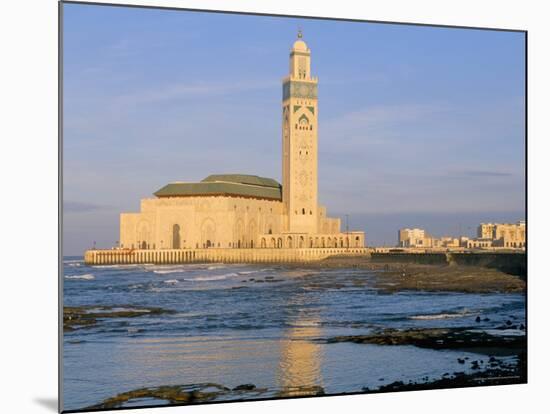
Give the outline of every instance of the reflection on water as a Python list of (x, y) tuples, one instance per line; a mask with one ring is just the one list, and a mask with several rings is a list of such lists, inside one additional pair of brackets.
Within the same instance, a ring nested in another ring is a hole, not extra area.
[[(322, 358), (322, 349), (320, 345), (310, 340), (321, 337), (320, 321), (319, 314), (315, 310), (307, 312), (303, 310), (290, 320), (284, 321), (291, 327), (283, 331), (283, 337), (280, 341), (281, 352), (277, 380), (280, 390), (279, 396), (284, 397), (306, 395), (316, 395), (323, 392), (323, 384), (321, 372)], [(292, 305), (303, 306), (306, 299), (304, 295), (294, 295), (291, 299)], [(308, 305), (312, 305), (311, 301)]]

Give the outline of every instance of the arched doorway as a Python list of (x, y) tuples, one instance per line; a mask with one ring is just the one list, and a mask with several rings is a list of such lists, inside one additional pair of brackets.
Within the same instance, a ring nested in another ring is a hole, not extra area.
[(180, 227), (178, 224), (174, 224), (172, 230), (172, 248), (175, 249), (180, 249), (181, 247)]

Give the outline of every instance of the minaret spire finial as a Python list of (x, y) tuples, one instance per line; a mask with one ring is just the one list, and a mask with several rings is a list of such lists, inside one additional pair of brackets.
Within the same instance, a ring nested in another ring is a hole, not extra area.
[(298, 30), (297, 36), (299, 40), (300, 39), (303, 37), (303, 36), (301, 27), (299, 25)]

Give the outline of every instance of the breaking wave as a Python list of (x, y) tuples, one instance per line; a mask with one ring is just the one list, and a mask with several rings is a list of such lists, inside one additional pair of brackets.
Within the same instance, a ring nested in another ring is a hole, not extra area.
[(471, 313), (466, 312), (462, 312), (460, 313), (445, 313), (435, 314), (419, 315), (411, 316), (408, 318), (415, 320), (433, 320), (444, 319), (459, 318), (463, 317), (470, 316), (473, 314)]
[(194, 278), (190, 279), (186, 279), (186, 280), (193, 281), (211, 281), (224, 280), (229, 278), (232, 277), (238, 276), (238, 274), (236, 273), (229, 273), (220, 275), (205, 276), (201, 276)]
[(85, 274), (81, 275), (67, 275), (66, 274), (65, 279), (74, 279), (87, 280), (91, 280), (95, 279), (95, 276), (92, 274)]
[(154, 270), (153, 273), (158, 274), (165, 274), (180, 273), (184, 273), (186, 270), (182, 268), (177, 268), (179, 269), (170, 269), (158, 270)]

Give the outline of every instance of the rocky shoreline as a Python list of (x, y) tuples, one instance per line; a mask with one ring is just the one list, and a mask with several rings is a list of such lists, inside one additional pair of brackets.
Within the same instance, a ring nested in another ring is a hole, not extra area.
[(100, 410), (120, 408), (126, 404), (138, 401), (153, 400), (158, 404), (165, 403), (181, 405), (186, 404), (199, 404), (217, 400), (230, 401), (242, 401), (263, 398), (279, 398), (305, 396), (320, 396), (325, 395), (324, 389), (319, 386), (289, 387), (279, 391), (260, 388), (253, 384), (242, 384), (231, 388), (215, 383), (203, 383), (198, 384), (174, 385), (142, 388), (122, 393), (104, 400), (100, 403), (84, 408), (84, 410)]
[(431, 380), (425, 377), (423, 381), (411, 382), (406, 383), (402, 381), (397, 381), (372, 389), (364, 386), (363, 391), (367, 393), (393, 392), (406, 391), (413, 391), (456, 388), (482, 386), (503, 385), (520, 384), (527, 383), (527, 360), (525, 352), (520, 352), (514, 362), (505, 362), (498, 360), (493, 357), (489, 358), (488, 366), (482, 369), (479, 362), (474, 361), (474, 369), (479, 370), (478, 372), (467, 374), (463, 372), (446, 373), (439, 379)]
[(431, 265), (411, 263), (395, 263), (373, 262), (367, 257), (353, 257), (333, 256), (321, 261), (304, 264), (298, 267), (310, 269), (339, 269), (343, 268), (362, 269), (375, 273), (374, 286), (384, 292), (392, 293), (404, 290), (426, 291), (431, 292), (448, 291), (468, 293), (488, 293), (492, 292), (513, 293), (524, 293), (526, 288), (526, 282), (519, 277), (508, 274), (495, 269), (477, 266), (443, 265)]
[[(427, 377), (417, 382), (410, 381), (406, 383), (397, 381), (375, 388), (363, 387), (364, 392), (384, 392), (407, 391), (478, 386), (485, 385), (497, 385), (525, 383), (527, 379), (527, 339), (524, 333), (516, 333), (523, 330), (511, 325), (506, 325), (515, 333), (495, 335), (471, 327), (449, 328), (407, 329), (403, 330), (389, 329), (384, 329), (374, 333), (365, 335), (339, 336), (318, 340), (326, 344), (345, 342), (361, 344), (391, 345), (408, 345), (439, 350), (451, 350), (475, 353), (480, 357), (476, 359), (471, 359), (466, 356), (457, 358), (457, 362), (476, 372), (472, 373), (459, 372), (445, 373), (440, 379), (431, 380)], [(515, 357), (513, 361), (498, 359), (496, 355)]]

